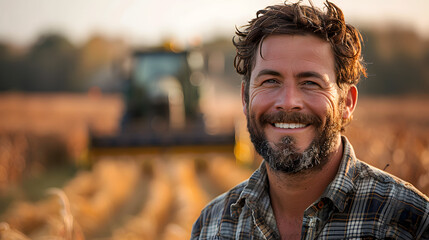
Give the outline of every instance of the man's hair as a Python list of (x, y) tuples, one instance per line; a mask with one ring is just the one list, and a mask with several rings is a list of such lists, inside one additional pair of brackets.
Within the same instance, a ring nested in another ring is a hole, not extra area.
[(243, 75), (245, 90), (244, 97), (247, 104), (249, 97), (249, 85), (251, 72), (255, 62), (257, 50), (266, 37), (277, 34), (300, 35), (310, 34), (325, 40), (331, 44), (335, 61), (335, 68), (337, 84), (341, 90), (343, 87), (357, 84), (362, 74), (366, 77), (366, 72), (361, 54), (361, 42), (362, 38), (358, 30), (352, 26), (345, 23), (344, 16), (340, 8), (327, 0), (325, 4), (326, 8), (326, 13), (315, 7), (310, 2), (311, 6), (302, 5), (300, 2), (288, 4), (269, 6), (264, 9), (257, 12), (256, 17), (250, 21), (243, 31), (236, 29), (236, 36), (232, 39), (237, 51), (234, 61), (234, 66), (239, 74)]

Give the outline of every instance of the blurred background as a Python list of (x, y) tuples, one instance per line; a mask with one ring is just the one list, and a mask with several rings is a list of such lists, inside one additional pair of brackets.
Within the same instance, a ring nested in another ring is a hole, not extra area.
[[(240, 98), (240, 79), (233, 67), (235, 52), (232, 42), (235, 30), (254, 17), (257, 10), (282, 1), (260, 0), (209, 1), (205, 0), (141, 0), (79, 0), (71, 1), (61, 0), (15, 1), (0, 0), (0, 237), (7, 239), (46, 239), (50, 237), (72, 239), (188, 239), (192, 225), (207, 202), (247, 178), (260, 162), (249, 143)], [(429, 17), (429, 2), (424, 0), (399, 1), (335, 0), (336, 4), (343, 10), (347, 21), (361, 30), (364, 42), (363, 54), (367, 63), (368, 77), (359, 83), (359, 100), (354, 119), (345, 132), (360, 159), (410, 182), (423, 193), (429, 194)], [(314, 5), (323, 7), (322, 0), (314, 1)]]

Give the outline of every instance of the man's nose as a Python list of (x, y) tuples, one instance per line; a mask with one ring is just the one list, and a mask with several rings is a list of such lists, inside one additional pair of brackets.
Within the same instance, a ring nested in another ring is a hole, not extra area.
[(298, 111), (302, 109), (303, 107), (302, 95), (297, 87), (293, 86), (283, 86), (283, 87), (278, 93), (276, 97), (275, 106), (277, 110), (290, 112), (293, 111)]

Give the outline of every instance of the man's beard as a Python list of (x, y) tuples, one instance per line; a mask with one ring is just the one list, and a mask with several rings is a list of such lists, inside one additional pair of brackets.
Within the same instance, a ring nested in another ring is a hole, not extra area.
[[(294, 112), (290, 113), (282, 112), (278, 112), (274, 114), (263, 114), (259, 120), (259, 124), (256, 124), (256, 120), (255, 116), (249, 113), (250, 116), (247, 117), (247, 124), (252, 143), (254, 144), (256, 150), (265, 160), (274, 171), (279, 172), (293, 174), (298, 173), (308, 169), (321, 169), (327, 163), (329, 155), (335, 150), (337, 137), (341, 129), (342, 118), (340, 118), (341, 114), (327, 114), (325, 125), (319, 117), (313, 115)], [(296, 141), (294, 137), (290, 136), (283, 137), (279, 143), (274, 143), (274, 148), (270, 145), (263, 131), (263, 127), (267, 124), (271, 124), (275, 122), (285, 122), (302, 123), (306, 125), (310, 124), (316, 129), (316, 136), (310, 144), (301, 154), (296, 147)]]

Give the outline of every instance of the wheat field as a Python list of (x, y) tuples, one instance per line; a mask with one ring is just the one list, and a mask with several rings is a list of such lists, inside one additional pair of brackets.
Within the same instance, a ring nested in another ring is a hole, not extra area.
[[(0, 239), (189, 239), (192, 225), (202, 208), (213, 198), (249, 177), (258, 164), (258, 158), (253, 165), (244, 166), (237, 163), (232, 153), (205, 153), (159, 154), (155, 155), (105, 156), (96, 160), (90, 169), (81, 168), (61, 186), (51, 189), (41, 189), (46, 193), (45, 197), (37, 201), (30, 201), (24, 198), (13, 201), (0, 216)], [(63, 156), (76, 164), (87, 156), (88, 136), (89, 129), (104, 134), (115, 134), (124, 106), (119, 95), (103, 95), (96, 92), (82, 95), (68, 94), (26, 94), (12, 93), (0, 95), (0, 197), (4, 197), (13, 186), (17, 186), (29, 174), (43, 174), (43, 169), (56, 161), (48, 157)], [(429, 98), (362, 98), (359, 102), (353, 121), (345, 133), (353, 145), (359, 158), (375, 166), (409, 181), (425, 194), (429, 192)], [(218, 112), (209, 119), (212, 128), (222, 128), (221, 123), (232, 125), (242, 114), (239, 99), (226, 98), (222, 100), (211, 101), (206, 99), (202, 108), (204, 113)], [(58, 147), (62, 154), (50, 155)]]

